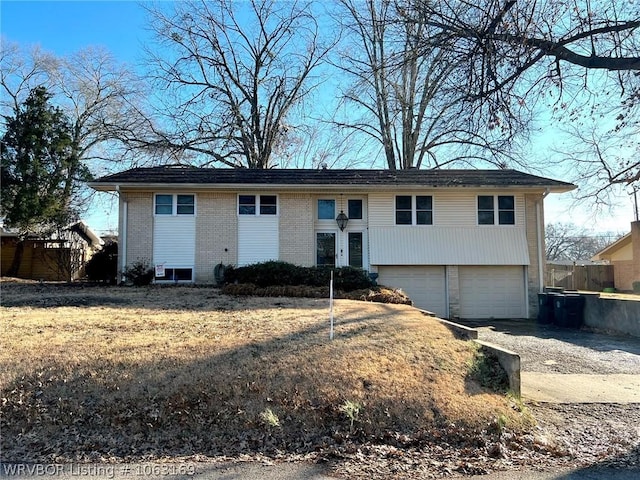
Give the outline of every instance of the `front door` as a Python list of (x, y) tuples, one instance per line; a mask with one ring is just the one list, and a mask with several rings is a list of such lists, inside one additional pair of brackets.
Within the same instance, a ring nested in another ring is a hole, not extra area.
[(326, 266), (335, 267), (336, 263), (336, 232), (316, 232), (316, 264), (319, 266)]

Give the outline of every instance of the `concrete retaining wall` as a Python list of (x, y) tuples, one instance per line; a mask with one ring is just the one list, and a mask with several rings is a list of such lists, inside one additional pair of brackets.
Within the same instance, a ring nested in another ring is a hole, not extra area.
[(488, 351), (497, 357), (498, 361), (507, 374), (509, 382), (509, 387), (513, 394), (519, 398), (521, 394), (520, 358), (518, 354), (493, 344), (479, 340), (474, 340), (484, 350)]
[(615, 298), (602, 297), (598, 295), (592, 295), (586, 294), (586, 298), (584, 314), (584, 322), (585, 326), (608, 331), (640, 337), (640, 301)]

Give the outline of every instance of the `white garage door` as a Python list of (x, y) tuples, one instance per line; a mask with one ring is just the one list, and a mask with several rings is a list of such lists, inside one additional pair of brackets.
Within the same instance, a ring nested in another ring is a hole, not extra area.
[(465, 318), (526, 318), (526, 310), (524, 276), (524, 266), (460, 266), (459, 271), (460, 299), (460, 317)]
[(400, 288), (410, 297), (416, 307), (427, 310), (436, 314), (441, 317), (447, 317), (446, 297), (445, 268), (442, 266), (381, 266), (377, 269), (379, 274), (378, 283), (389, 287)]

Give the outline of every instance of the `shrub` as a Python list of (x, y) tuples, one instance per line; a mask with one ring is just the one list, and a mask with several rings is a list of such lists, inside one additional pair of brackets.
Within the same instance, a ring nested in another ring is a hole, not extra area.
[(87, 277), (90, 281), (99, 282), (103, 282), (115, 285), (117, 277), (118, 243), (114, 241), (109, 241), (104, 245), (102, 249), (93, 255), (86, 265), (85, 269)]
[(138, 260), (132, 264), (125, 267), (123, 274), (128, 282), (129, 281), (136, 286), (142, 286), (150, 284), (154, 277), (154, 271), (153, 269), (146, 260)]
[(263, 287), (293, 285), (297, 286), (301, 285), (317, 287), (328, 286), (332, 269), (334, 273), (334, 288), (338, 290), (349, 291), (371, 287), (373, 283), (366, 271), (352, 267), (333, 268), (329, 267), (303, 267), (280, 261), (269, 261), (241, 267), (228, 266), (225, 270), (224, 279), (225, 283), (253, 284), (258, 287)]

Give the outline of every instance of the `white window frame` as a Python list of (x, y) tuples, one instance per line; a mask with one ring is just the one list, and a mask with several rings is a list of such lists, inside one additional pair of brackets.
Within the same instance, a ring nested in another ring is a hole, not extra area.
[[(242, 193), (237, 195), (237, 207), (236, 212), (237, 216), (242, 217), (251, 217), (258, 216), (271, 217), (275, 217), (279, 216), (280, 212), (279, 201), (279, 197), (277, 194), (267, 193), (255, 193)], [(261, 200), (261, 196), (270, 196), (275, 197), (276, 201), (276, 210), (275, 214), (268, 213), (264, 213), (264, 214), (260, 212)], [(240, 196), (251, 196), (255, 197), (255, 211), (253, 214), (245, 213), (240, 213)]]
[[(517, 221), (517, 203), (516, 196), (511, 194), (478, 194), (476, 197), (476, 201), (475, 205), (476, 209), (476, 224), (481, 227), (493, 227), (497, 226), (504, 227), (512, 227), (516, 225)], [(479, 212), (480, 210), (478, 205), (479, 197), (493, 197), (493, 223), (489, 224), (481, 224), (479, 220)], [(503, 209), (502, 211), (513, 211), (513, 223), (500, 223), (500, 218), (499, 197), (511, 197), (513, 200), (513, 210), (507, 210)]]
[[(397, 194), (394, 197), (393, 212), (394, 225), (398, 227), (409, 227), (413, 226), (422, 227), (432, 227), (435, 223), (435, 199), (433, 194)], [(397, 223), (397, 197), (411, 197), (411, 224), (405, 224)], [(419, 224), (417, 222), (417, 197), (431, 197), (431, 223)]]
[[(155, 192), (153, 198), (153, 215), (158, 217), (185, 216), (196, 216), (197, 210), (197, 199), (195, 194), (191, 193), (177, 193)], [(158, 196), (172, 196), (172, 201), (171, 205), (172, 209), (172, 213), (170, 214), (156, 213), (157, 200), (156, 200)], [(178, 196), (189, 196), (193, 197), (193, 213), (186, 214), (177, 212), (178, 202)]]
[(161, 284), (185, 283), (187, 284), (195, 282), (195, 270), (194, 266), (184, 266), (176, 265), (170, 264), (172, 265), (164, 265), (165, 271), (170, 269), (173, 270), (191, 270), (191, 280), (175, 280), (170, 278), (156, 277), (154, 271), (154, 283)]

